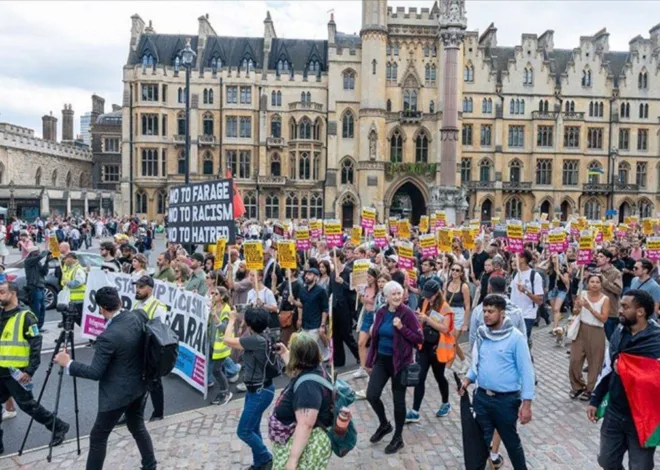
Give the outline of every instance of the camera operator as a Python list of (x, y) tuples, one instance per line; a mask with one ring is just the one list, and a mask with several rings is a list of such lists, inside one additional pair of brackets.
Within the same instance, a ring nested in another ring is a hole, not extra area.
[[(31, 391), (22, 388), (31, 381), (40, 364), (40, 359), (42, 340), (37, 324), (37, 319), (30, 310), (18, 302), (18, 288), (15, 283), (2, 283), (0, 287), (0, 304), (2, 311), (0, 318), (0, 381), (0, 402), (4, 403), (12, 396), (20, 409), (51, 430), (55, 425), (55, 432), (53, 440), (53, 446), (61, 445), (70, 426), (37, 403)], [(11, 376), (10, 368), (20, 369), (20, 374), (16, 380)], [(2, 430), (0, 430), (0, 453), (4, 453), (4, 447), (2, 443)]]
[(48, 263), (52, 257), (48, 251), (40, 251), (37, 246), (33, 246), (28, 249), (28, 254), (24, 262), (24, 267), (26, 275), (26, 284), (30, 297), (30, 306), (38, 321), (38, 328), (44, 333), (43, 326), (45, 319), (45, 277), (48, 272)]
[(82, 309), (86, 287), (87, 273), (85, 269), (81, 266), (75, 253), (70, 252), (63, 258), (61, 287), (69, 289), (70, 295), (69, 302), (73, 304), (78, 314), (78, 317), (75, 322), (80, 325), (82, 317)]
[(95, 294), (95, 302), (102, 316), (107, 320), (106, 329), (97, 337), (94, 357), (91, 366), (72, 360), (65, 348), (56, 355), (54, 362), (67, 369), (68, 375), (99, 381), (99, 403), (97, 417), (90, 434), (90, 447), (86, 466), (87, 470), (102, 470), (106, 454), (108, 437), (121, 417), (125, 412), (128, 428), (136, 442), (142, 458), (142, 470), (155, 470), (157, 465), (151, 438), (146, 428), (143, 417), (146, 388), (142, 377), (143, 373), (144, 343), (143, 329), (147, 319), (143, 313), (121, 310), (121, 300), (117, 290), (112, 287), (102, 287)]

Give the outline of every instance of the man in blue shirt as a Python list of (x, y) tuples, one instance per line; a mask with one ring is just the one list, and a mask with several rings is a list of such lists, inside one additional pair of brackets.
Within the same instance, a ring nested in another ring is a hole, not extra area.
[(516, 427), (518, 418), (523, 425), (529, 423), (532, 418), (531, 402), (534, 398), (534, 373), (526, 338), (513, 325), (511, 321), (505, 314), (507, 302), (501, 295), (489, 294), (483, 301), (483, 314), (484, 324), (479, 328), (472, 354), (472, 364), (459, 392), (463, 394), (470, 383), (476, 383), (477, 388), (474, 394), (473, 405), (476, 419), (484, 433), (485, 442), (491, 443), (495, 430), (499, 433), (515, 470), (526, 470), (524, 451)]
[(646, 258), (641, 258), (635, 262), (633, 272), (636, 277), (631, 281), (630, 288), (632, 290), (641, 290), (649, 293), (652, 297), (654, 301), (654, 309), (652, 319), (656, 320), (660, 305), (660, 285), (655, 280), (650, 277), (654, 267), (652, 262)]

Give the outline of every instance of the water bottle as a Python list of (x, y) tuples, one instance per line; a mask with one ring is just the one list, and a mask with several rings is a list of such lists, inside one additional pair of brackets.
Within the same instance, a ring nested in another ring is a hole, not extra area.
[[(19, 369), (13, 367), (9, 367), (9, 370), (12, 377), (18, 382), (21, 372)], [(32, 391), (33, 387), (33, 383), (31, 379), (27, 384), (18, 383), (27, 391)]]
[(339, 436), (343, 436), (347, 431), (351, 418), (351, 412), (347, 407), (342, 407), (337, 417), (336, 422), (334, 428), (334, 433)]

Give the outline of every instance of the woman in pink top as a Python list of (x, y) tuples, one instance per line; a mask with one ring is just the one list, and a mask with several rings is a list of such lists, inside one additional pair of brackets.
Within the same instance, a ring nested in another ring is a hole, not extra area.
[(25, 259), (28, 254), (28, 250), (34, 245), (27, 231), (25, 230), (21, 230), (19, 238), (18, 245), (21, 251), (21, 259)]
[(633, 246), (631, 249), (630, 253), (630, 257), (634, 259), (636, 261), (642, 258), (643, 256), (643, 251), (641, 247), (641, 243), (639, 239), (634, 239), (633, 242)]

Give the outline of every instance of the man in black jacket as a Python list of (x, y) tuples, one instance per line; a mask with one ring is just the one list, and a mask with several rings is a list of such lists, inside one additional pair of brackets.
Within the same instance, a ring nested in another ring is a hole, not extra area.
[(30, 304), (32, 311), (36, 316), (38, 321), (38, 327), (42, 333), (46, 331), (42, 329), (45, 319), (45, 277), (48, 273), (48, 263), (52, 258), (49, 252), (45, 250), (40, 252), (38, 246), (33, 246), (28, 249), (28, 254), (24, 262), (24, 267), (26, 275), (26, 285), (30, 295)]
[[(40, 359), (42, 340), (37, 324), (37, 319), (30, 310), (18, 302), (18, 287), (13, 283), (0, 284), (0, 303), (2, 310), (0, 317), (0, 404), (5, 402), (12, 396), (20, 409), (51, 430), (55, 425), (55, 433), (53, 441), (53, 447), (62, 443), (70, 425), (57, 418), (49, 411), (37, 403), (31, 391), (23, 388), (30, 383), (40, 364)], [(0, 454), (4, 452), (4, 447), (2, 441), (2, 430), (0, 430)], [(16, 379), (10, 374), (13, 369), (18, 369), (19, 373)]]
[(127, 426), (137, 443), (142, 459), (142, 470), (155, 470), (157, 464), (150, 436), (145, 426), (143, 416), (146, 391), (143, 375), (144, 342), (143, 329), (148, 318), (141, 312), (133, 312), (121, 310), (121, 300), (116, 289), (112, 287), (103, 287), (95, 293), (95, 302), (107, 322), (105, 331), (97, 337), (94, 356), (91, 366), (72, 361), (66, 350), (59, 352), (53, 361), (66, 368), (69, 375), (99, 381), (99, 408), (95, 423), (90, 434), (90, 447), (86, 469), (91, 470), (103, 469), (108, 437), (124, 412)]
[(590, 400), (587, 415), (592, 422), (596, 422), (596, 411), (609, 391), (609, 400), (601, 428), (600, 452), (598, 456), (598, 463), (606, 470), (617, 470), (623, 468), (622, 463), (625, 452), (628, 451), (629, 469), (653, 469), (655, 447), (645, 448), (640, 446), (638, 434), (633, 420), (630, 406), (622, 380), (618, 373), (617, 364), (619, 354), (623, 353), (660, 359), (660, 328), (656, 322), (650, 320), (655, 308), (654, 300), (650, 294), (641, 290), (629, 290), (621, 299), (619, 311), (619, 325), (614, 331), (611, 337), (609, 352), (613, 370), (599, 381)]

